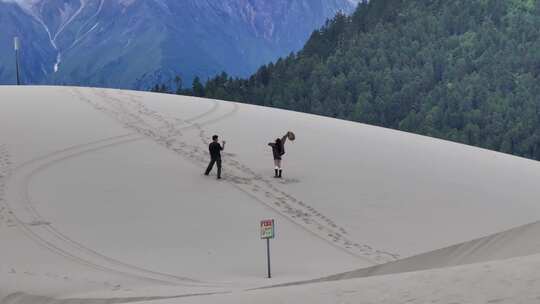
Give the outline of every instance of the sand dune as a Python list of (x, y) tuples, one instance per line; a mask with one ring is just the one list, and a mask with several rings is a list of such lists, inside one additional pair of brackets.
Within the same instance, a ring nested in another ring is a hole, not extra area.
[[(537, 264), (540, 244), (536, 239), (540, 220), (539, 190), (540, 167), (538, 162), (425, 137), (335, 119), (221, 101), (127, 91), (62, 87), (0, 87), (0, 129), (0, 303), (122, 303), (146, 301), (184, 303), (269, 301), (326, 303), (356, 301), (388, 303), (399, 300), (406, 286), (421, 294), (421, 289), (436, 289), (454, 281), (483, 284), (494, 293), (481, 300), (535, 300), (536, 271), (507, 274), (512, 269), (527, 269)], [(213, 133), (228, 141), (224, 156), (224, 180), (201, 175), (208, 161), (207, 144)], [(258, 221), (265, 218), (276, 218), (278, 236), (272, 243), (274, 278), (265, 279), (265, 246), (258, 236)], [(298, 135), (295, 143), (287, 143), (283, 179), (274, 179), (271, 152), (266, 144), (291, 129)], [(468, 300), (475, 298), (475, 288), (463, 289), (459, 285), (431, 294), (433, 299)], [(499, 297), (499, 280), (506, 276), (519, 281), (504, 298)], [(427, 294), (409, 302), (417, 303), (432, 298)], [(533, 289), (522, 295), (528, 277)], [(460, 290), (464, 299), (451, 296)], [(282, 284), (289, 287), (261, 289)], [(484, 281), (488, 267), (491, 278)]]
[(394, 262), (331, 276), (320, 280), (323, 281), (338, 280), (349, 278), (355, 278), (379, 275), (447, 267), (520, 257), (537, 254), (540, 253), (540, 241), (537, 237), (540, 233), (540, 223), (536, 223), (526, 225), (500, 233), (426, 253)]
[(181, 303), (293, 303), (372, 303), (383, 304), (406, 303), (420, 304), (427, 303), (500, 303), (507, 304), (522, 303), (531, 304), (540, 302), (540, 276), (537, 270), (540, 265), (540, 255), (531, 256), (446, 268), (441, 268), (418, 272), (412, 272), (378, 276), (367, 278), (335, 281), (250, 291), (200, 297), (193, 297), (180, 300), (176, 299), (160, 300), (151, 302), (158, 304)]
[(260, 289), (300, 285), (341, 280), (403, 273), (458, 266), (500, 260), (536, 255), (540, 253), (540, 241), (537, 237), (540, 233), (540, 222), (536, 222), (498, 233), (488, 236), (421, 254), (396, 261), (360, 269), (316, 279), (269, 286)]

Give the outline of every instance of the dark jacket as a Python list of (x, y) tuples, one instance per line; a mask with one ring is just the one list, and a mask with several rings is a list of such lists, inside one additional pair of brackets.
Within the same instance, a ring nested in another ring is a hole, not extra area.
[(220, 153), (223, 149), (223, 147), (217, 142), (213, 142), (209, 144), (209, 152), (212, 160), (213, 159), (221, 159), (221, 155)]
[(281, 138), (281, 144), (279, 145), (274, 142), (268, 143), (268, 145), (272, 147), (272, 150), (274, 159), (279, 160), (281, 160), (282, 155), (286, 154), (285, 153), (285, 149), (284, 146), (287, 139), (287, 135), (286, 135)]

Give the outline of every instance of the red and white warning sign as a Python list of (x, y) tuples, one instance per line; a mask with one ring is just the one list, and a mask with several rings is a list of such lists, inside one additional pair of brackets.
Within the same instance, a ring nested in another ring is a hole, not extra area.
[(270, 239), (275, 237), (275, 229), (274, 220), (272, 219), (268, 219), (266, 220), (262, 220), (260, 224), (261, 234), (261, 239)]

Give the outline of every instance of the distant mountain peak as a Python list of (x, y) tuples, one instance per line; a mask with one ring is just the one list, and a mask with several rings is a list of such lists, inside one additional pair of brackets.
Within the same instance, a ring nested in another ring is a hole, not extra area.
[[(46, 83), (79, 84), (125, 88), (147, 88), (158, 80), (174, 79), (179, 74), (188, 85), (195, 76), (206, 79), (224, 71), (234, 76), (246, 76), (261, 65), (277, 59), (301, 48), (311, 33), (339, 11), (351, 13), (359, 0), (139, 0), (0, 0), (0, 40), (10, 41), (16, 35), (21, 37), (23, 48), (22, 59), (23, 67), (33, 71), (23, 73), (32, 76), (27, 78), (30, 83)], [(0, 83), (10, 83), (15, 73), (7, 54), (12, 48), (0, 46)]]

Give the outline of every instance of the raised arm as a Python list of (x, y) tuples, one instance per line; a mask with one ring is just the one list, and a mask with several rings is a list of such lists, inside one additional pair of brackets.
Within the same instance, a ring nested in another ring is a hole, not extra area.
[(285, 145), (285, 143), (288, 137), (288, 131), (287, 134), (286, 134), (281, 138), (282, 142), (282, 145)]

